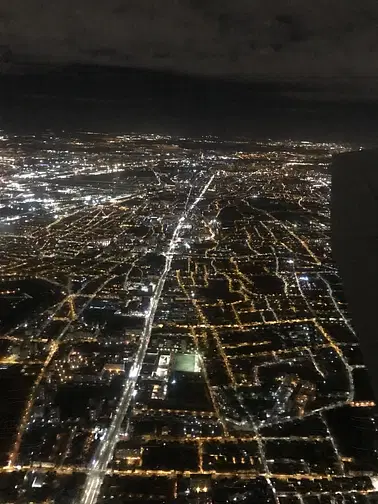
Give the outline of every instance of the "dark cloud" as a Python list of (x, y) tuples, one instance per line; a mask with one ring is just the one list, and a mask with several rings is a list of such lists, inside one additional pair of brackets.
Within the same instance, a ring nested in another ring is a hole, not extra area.
[(10, 48), (15, 57), (30, 61), (61, 63), (77, 62), (166, 69), (193, 74), (229, 77), (254, 81), (266, 80), (308, 83), (326, 87), (331, 93), (333, 88), (343, 86), (355, 93), (375, 94), (375, 84), (378, 77), (378, 2), (373, 0), (119, 0), (3, 0), (0, 9), (0, 45)]

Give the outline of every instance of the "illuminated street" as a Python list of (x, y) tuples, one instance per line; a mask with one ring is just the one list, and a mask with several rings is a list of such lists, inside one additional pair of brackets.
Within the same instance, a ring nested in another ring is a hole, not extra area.
[(0, 481), (6, 489), (8, 502), (69, 502), (88, 504), (118, 502), (161, 503), (190, 502), (253, 502), (257, 504), (332, 504), (335, 494), (343, 504), (377, 503), (377, 429), (372, 392), (330, 248), (329, 227), (330, 178), (328, 168), (332, 155), (352, 149), (350, 144), (285, 140), (252, 141), (246, 138), (191, 137), (133, 133), (114, 135), (83, 132), (19, 136), (3, 133), (1, 146), (3, 188), (0, 197), (0, 240), (3, 251), (0, 261), (0, 307), (2, 311), (0, 342), (0, 380), (10, 409), (0, 426)]
[(155, 315), (168, 273), (170, 272), (173, 256), (173, 252), (178, 243), (180, 232), (190, 213), (202, 199), (213, 180), (215, 176), (211, 176), (209, 180), (197, 198), (190, 206), (180, 218), (170, 241), (165, 255), (166, 259), (163, 272), (156, 285), (154, 291), (146, 317), (144, 328), (140, 340), (140, 345), (136, 353), (135, 361), (126, 380), (120, 401), (116, 411), (113, 417), (112, 422), (96, 452), (91, 463), (91, 467), (83, 492), (82, 504), (94, 504), (97, 500), (101, 485), (105, 476), (105, 472), (112, 457), (122, 423), (130, 405), (148, 347)]

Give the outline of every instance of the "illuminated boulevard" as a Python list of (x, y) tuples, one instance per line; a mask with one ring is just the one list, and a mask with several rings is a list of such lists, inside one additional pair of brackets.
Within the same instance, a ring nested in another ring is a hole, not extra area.
[(93, 504), (97, 501), (103, 480), (105, 476), (107, 467), (113, 455), (114, 449), (116, 445), (123, 420), (130, 405), (149, 343), (154, 319), (156, 311), (164, 286), (167, 276), (170, 270), (175, 247), (177, 245), (181, 230), (188, 215), (196, 206), (205, 194), (213, 181), (214, 176), (213, 174), (205, 185), (197, 198), (180, 218), (174, 231), (165, 256), (165, 264), (163, 272), (155, 288), (154, 292), (146, 318), (139, 348), (137, 352), (135, 361), (130, 371), (122, 393), (121, 399), (113, 417), (111, 424), (93, 457), (84, 487), (81, 500), (81, 504)]
[[(261, 504), (329, 504), (336, 500), (348, 504), (378, 504), (378, 428), (369, 378), (350, 319), (340, 277), (332, 257), (330, 230), (331, 162), (334, 155), (354, 149), (353, 144), (283, 139), (256, 141), (247, 137), (192, 137), (155, 134), (72, 132), (19, 135), (3, 132), (0, 154), (4, 186), (0, 196), (0, 240), (3, 251), (0, 262), (0, 380), (5, 408), (0, 421), (0, 502), (107, 504), (118, 502), (153, 503), (194, 502), (220, 504), (246, 502)], [(362, 263), (355, 269), (361, 276), (366, 269)]]

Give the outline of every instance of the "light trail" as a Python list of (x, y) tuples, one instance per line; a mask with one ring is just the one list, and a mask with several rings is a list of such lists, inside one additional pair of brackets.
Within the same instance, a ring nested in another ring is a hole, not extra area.
[(344, 314), (340, 309), (336, 300), (334, 297), (332, 288), (328, 281), (320, 274), (316, 275), (321, 279), (326, 286), (329, 296), (336, 310), (337, 311), (344, 322), (346, 326), (355, 337), (357, 335), (356, 334), (353, 328), (347, 319)]
[(271, 480), (271, 473), (266, 455), (265, 449), (262, 437), (257, 426), (253, 417), (250, 412), (245, 406), (243, 400), (239, 396), (239, 402), (246, 414), (249, 420), (249, 423), (252, 428), (253, 432), (255, 433), (255, 437), (260, 457), (261, 462), (264, 469), (266, 481), (272, 492), (275, 504), (280, 504), (277, 495), (275, 487)]
[[(282, 221), (278, 219), (273, 215), (269, 212), (250, 205), (253, 209), (268, 216), (276, 223), (283, 228), (294, 238), (299, 242), (316, 264), (320, 265), (322, 263), (320, 259), (314, 254), (306, 242), (293, 231)], [(261, 223), (273, 236), (276, 239), (274, 235), (270, 230), (265, 224)], [(261, 237), (260, 233), (258, 233), (260, 236)]]
[(288, 297), (288, 282), (280, 272), (280, 269), (279, 258), (275, 249), (272, 245), (271, 247), (270, 247), (275, 258), (275, 273), (278, 278), (280, 278), (284, 285), (284, 292), (286, 297)]
[(314, 355), (312, 351), (309, 347), (305, 347), (305, 350), (309, 355), (314, 367), (319, 374), (324, 380), (326, 377), (325, 373), (320, 369), (315, 359)]
[(320, 413), (320, 416), (327, 430), (328, 438), (329, 439), (338, 458), (341, 473), (342, 477), (346, 475), (344, 463), (342, 459), (342, 456), (335, 441), (334, 437), (333, 437), (328, 424), (326, 416), (322, 413)]
[(329, 343), (330, 345), (335, 351), (337, 353), (345, 368), (349, 383), (348, 402), (353, 401), (355, 394), (355, 390), (353, 376), (353, 372), (351, 367), (347, 361), (342, 351), (327, 332), (316, 319), (314, 322), (315, 326), (323, 336)]
[(136, 384), (138, 380), (149, 343), (153, 324), (157, 308), (168, 274), (171, 269), (175, 249), (177, 245), (180, 233), (189, 214), (197, 205), (200, 202), (213, 181), (215, 175), (212, 175), (196, 199), (179, 219), (165, 254), (165, 265), (150, 302), (150, 307), (146, 317), (139, 347), (136, 354), (134, 363), (126, 380), (120, 400), (112, 421), (103, 439), (96, 450), (92, 460), (90, 466), (80, 501), (81, 504), (96, 504), (103, 481), (105, 477), (107, 467), (112, 458), (114, 450), (118, 440), (118, 436), (122, 423), (131, 403)]
[(295, 270), (293, 264), (293, 272), (298, 289), (299, 292), (309, 310), (314, 316), (313, 322), (315, 326), (329, 344), (331, 348), (335, 351), (342, 362), (345, 368), (346, 373), (348, 378), (349, 385), (348, 398), (348, 402), (353, 401), (355, 393), (354, 383), (353, 376), (353, 371), (340, 348), (337, 344), (319, 322), (317, 318), (317, 315), (313, 309), (310, 305), (308, 300), (304, 293), (302, 288), (297, 274)]
[(276, 321), (280, 320), (279, 319), (279, 318), (274, 310), (270, 304), (269, 299), (266, 295), (264, 296), (266, 303), (267, 307), (269, 310), (273, 315)]
[[(27, 427), (34, 404), (36, 393), (55, 354), (59, 348), (60, 343), (63, 338), (72, 324), (72, 320), (71, 319), (59, 334), (55, 341), (51, 343), (49, 352), (41, 369), (31, 389), (18, 429), (15, 443), (12, 451), (9, 457), (8, 465), (10, 467), (15, 466), (21, 445), (22, 439)], [(105, 287), (107, 283), (116, 278), (116, 275), (112, 275), (103, 282), (90, 297), (88, 301), (83, 306), (77, 315), (79, 317), (85, 310), (101, 289)], [(48, 321), (42, 328), (36, 336), (40, 336), (45, 328), (46, 328), (51, 319), (48, 319)]]

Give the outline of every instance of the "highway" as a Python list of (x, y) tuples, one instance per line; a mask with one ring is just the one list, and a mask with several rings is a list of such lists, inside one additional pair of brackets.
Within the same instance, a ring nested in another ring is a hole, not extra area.
[(136, 353), (135, 361), (126, 380), (121, 397), (120, 401), (114, 414), (111, 424), (95, 452), (89, 467), (81, 498), (79, 502), (82, 504), (95, 504), (98, 498), (101, 486), (105, 477), (107, 467), (112, 458), (115, 447), (117, 443), (121, 426), (133, 397), (136, 384), (138, 380), (149, 343), (153, 324), (157, 308), (164, 286), (167, 277), (170, 270), (175, 249), (183, 226), (188, 215), (197, 205), (203, 197), (213, 181), (215, 175), (212, 175), (195, 200), (180, 218), (170, 240), (167, 251), (165, 254), (165, 264), (164, 269), (155, 288), (146, 317), (139, 347)]

